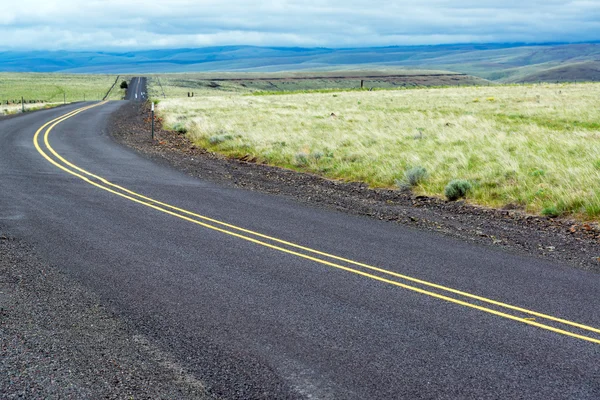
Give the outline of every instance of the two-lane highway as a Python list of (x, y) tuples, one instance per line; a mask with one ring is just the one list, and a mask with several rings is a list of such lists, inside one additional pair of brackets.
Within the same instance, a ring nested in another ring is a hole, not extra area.
[(128, 86), (127, 93), (125, 97), (126, 100), (135, 101), (139, 102), (147, 100), (147, 91), (146, 86), (147, 82), (147, 78), (141, 77), (135, 77), (131, 79), (131, 80)]
[[(107, 118), (121, 103), (113, 102), (45, 111), (0, 122), (0, 222), (12, 231), (34, 243), (51, 262), (100, 295), (104, 302), (140, 334), (151, 340), (207, 385), (211, 392), (227, 398), (541, 398), (600, 398), (600, 275), (541, 260), (515, 255), (384, 222), (309, 207), (287, 199), (248, 191), (221, 187), (156, 164), (116, 144), (107, 134)], [(130, 92), (142, 96), (144, 81), (133, 79)]]

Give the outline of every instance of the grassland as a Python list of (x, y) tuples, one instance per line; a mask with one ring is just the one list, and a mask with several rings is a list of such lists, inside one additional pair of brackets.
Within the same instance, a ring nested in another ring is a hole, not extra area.
[(186, 97), (188, 93), (192, 93), (205, 96), (228, 92), (265, 94), (283, 92), (300, 92), (320, 90), (356, 90), (361, 88), (361, 80), (365, 89), (387, 89), (428, 86), (488, 85), (492, 82), (471, 76), (443, 71), (406, 70), (392, 69), (375, 70), (321, 72), (297, 72), (258, 74), (260, 73), (208, 73), (155, 75), (151, 77), (151, 84), (149, 90), (150, 95), (155, 98)]
[[(21, 101), (21, 96), (26, 100), (25, 109), (31, 109), (42, 108), (58, 104), (87, 100), (99, 100), (103, 98), (116, 80), (117, 75), (75, 75), (53, 74), (4, 73), (3, 73), (0, 76), (0, 114), (8, 114), (20, 111), (22, 106), (15, 104)], [(125, 92), (116, 85), (109, 98), (113, 100), (122, 98)]]
[[(365, 182), (374, 187), (396, 187), (407, 183), (406, 171), (420, 166), (427, 171), (426, 177), (413, 188), (416, 193), (442, 197), (447, 184), (454, 179), (466, 179), (473, 185), (466, 199), (472, 203), (496, 207), (514, 207), (551, 216), (569, 215), (586, 220), (598, 220), (600, 216), (600, 103), (597, 95), (600, 84), (585, 84), (556, 84), (454, 88), (430, 88), (376, 91), (351, 91), (253, 96), (236, 91), (230, 92), (205, 89), (192, 98), (169, 98), (160, 100), (159, 111), (168, 127), (187, 132), (192, 140), (205, 148), (234, 157), (248, 157), (264, 163), (319, 174), (329, 178)], [(166, 79), (162, 87), (171, 90)]]

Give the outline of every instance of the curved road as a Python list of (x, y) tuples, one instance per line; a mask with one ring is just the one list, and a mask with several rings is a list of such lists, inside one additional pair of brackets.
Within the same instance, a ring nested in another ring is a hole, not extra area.
[[(78, 104), (0, 121), (0, 225), (35, 244), (44, 257), (103, 298), (103, 302), (139, 334), (146, 336), (207, 385), (210, 391), (225, 398), (337, 398), (342, 399), (457, 398), (600, 399), (600, 275), (543, 260), (516, 255), (385, 222), (310, 207), (285, 198), (221, 186), (194, 178), (150, 161), (115, 143), (107, 133), (107, 118), (123, 103), (113, 102), (102, 104)], [(45, 123), (82, 107), (94, 105), (88, 109), (40, 130)], [(144, 84), (132, 86), (141, 97)]]

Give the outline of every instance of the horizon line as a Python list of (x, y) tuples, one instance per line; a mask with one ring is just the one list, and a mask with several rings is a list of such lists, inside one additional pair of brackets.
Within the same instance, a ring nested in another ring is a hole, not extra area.
[(597, 40), (583, 41), (568, 42), (570, 41), (542, 42), (465, 42), (415, 45), (405, 45), (369, 46), (332, 47), (322, 46), (308, 46), (254, 45), (237, 45), (233, 44), (191, 47), (162, 47), (133, 49), (129, 50), (75, 49), (71, 50), (67, 49), (50, 50), (28, 49), (21, 50), (7, 49), (0, 49), (0, 53), (32, 53), (36, 52), (55, 53), (65, 52), (76, 53), (84, 53), (88, 52), (122, 54), (147, 51), (174, 50), (192, 50), (222, 48), (251, 48), (274, 49), (334, 50), (378, 49), (401, 48), (422, 48), (460, 46), (500, 46), (511, 47), (552, 46), (590, 44), (600, 44), (600, 39)]

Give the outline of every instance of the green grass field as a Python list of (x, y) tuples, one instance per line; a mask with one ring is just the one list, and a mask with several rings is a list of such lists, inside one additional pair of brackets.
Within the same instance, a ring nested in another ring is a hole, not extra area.
[[(17, 112), (22, 108), (12, 103), (20, 101), (22, 96), (26, 102), (26, 109), (35, 109), (63, 103), (64, 101), (68, 103), (86, 100), (99, 100), (104, 97), (115, 81), (118, 75), (80, 75), (17, 73), (0, 73), (0, 114), (7, 114)], [(121, 99), (124, 95), (124, 90), (120, 90), (117, 84), (109, 99), (114, 100)], [(30, 105), (31, 101), (37, 101)]]
[[(473, 188), (467, 194), (468, 202), (493, 207), (514, 207), (551, 216), (568, 215), (587, 220), (600, 220), (600, 100), (597, 95), (600, 84), (585, 84), (559, 84), (369, 91), (351, 91), (253, 96), (239, 91), (203, 90), (194, 97), (160, 99), (159, 110), (169, 128), (187, 132), (192, 139), (204, 148), (234, 157), (252, 156), (260, 162), (319, 174), (328, 178), (365, 182), (374, 187), (395, 187), (408, 183), (407, 170), (426, 169), (425, 177), (412, 188), (416, 193), (442, 197), (446, 186), (453, 179), (467, 179)], [(164, 81), (163, 86), (169, 92), (169, 81)]]

